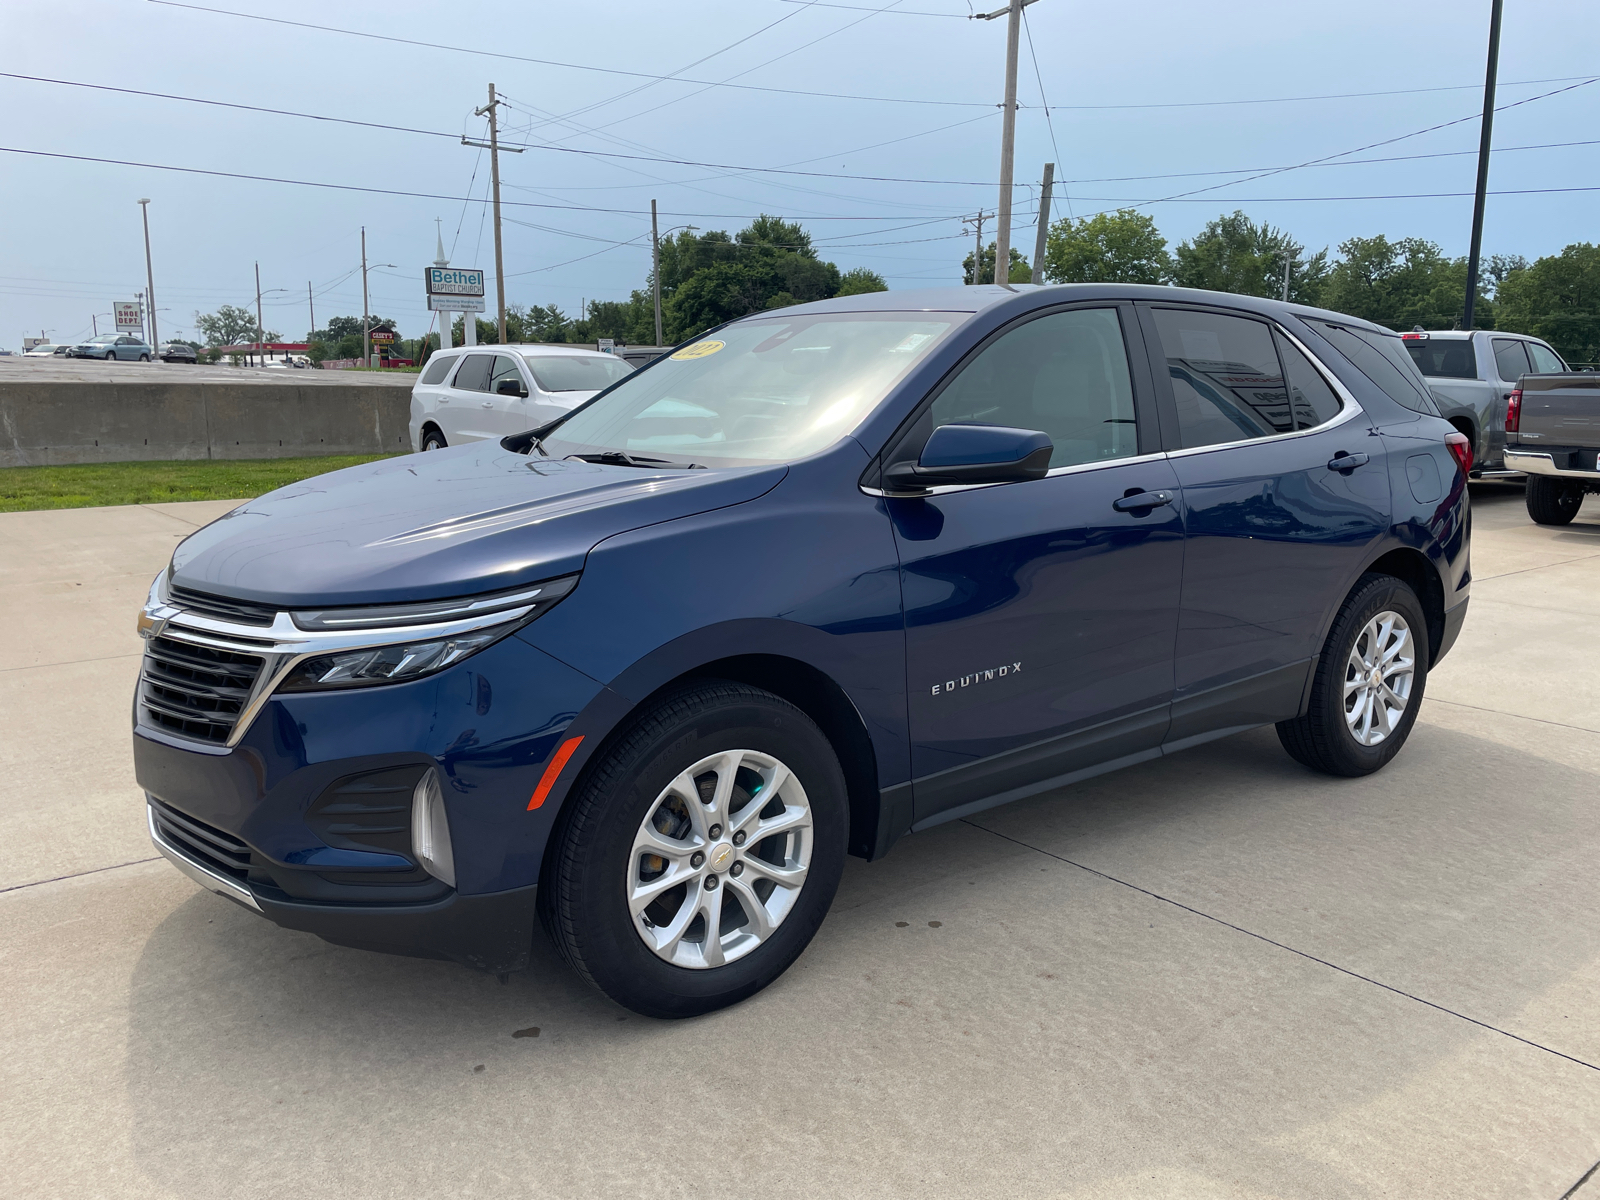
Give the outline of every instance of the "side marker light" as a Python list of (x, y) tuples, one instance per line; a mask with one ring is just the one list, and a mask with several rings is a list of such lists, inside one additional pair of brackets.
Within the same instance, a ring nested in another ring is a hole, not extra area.
[(554, 784), (572, 755), (585, 737), (581, 735), (563, 742), (551, 759), (534, 792), (528, 805), (528, 811), (533, 811), (542, 806)]

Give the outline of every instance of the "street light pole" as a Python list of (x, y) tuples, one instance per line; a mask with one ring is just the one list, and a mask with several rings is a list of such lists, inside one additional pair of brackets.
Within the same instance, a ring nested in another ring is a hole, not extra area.
[(656, 199), (651, 199), (652, 237), (654, 322), (655, 346), (662, 346), (663, 330), (660, 274), (660, 248)]
[(1008, 19), (1005, 89), (1000, 170), (1000, 191), (997, 215), (995, 283), (1009, 282), (1009, 260), (1012, 207), (1016, 97), (1016, 82), (1023, 0), (1010, 0)]
[[(149, 310), (150, 344), (153, 350), (158, 346), (157, 318), (153, 286), (153, 271), (148, 224), (148, 198), (142, 198), (138, 202), (141, 206), (147, 266), (147, 290), (146, 294)], [(158, 354), (155, 361), (161, 361)]]
[(1470, 332), (1473, 328), (1476, 293), (1479, 275), (1482, 233), (1491, 150), (1492, 128), (1500, 38), (1503, 0), (1492, 0), (1491, 19), (1477, 177), (1463, 320), (1463, 327)]

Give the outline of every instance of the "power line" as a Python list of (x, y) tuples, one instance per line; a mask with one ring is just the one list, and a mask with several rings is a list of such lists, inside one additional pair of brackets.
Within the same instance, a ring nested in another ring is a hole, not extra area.
[[(996, 107), (991, 102), (942, 100), (815, 91), (686, 78), (587, 64), (566, 62), (394, 36), (188, 3), (177, 0), (145, 0), (153, 4), (316, 31), (363, 38), (426, 49), (661, 82), (672, 82), (777, 94), (886, 103), (951, 107)], [(1262, 103), (1281, 103), (1416, 94), (1438, 91), (1475, 90), (1482, 85), (1472, 84), (1345, 94), (1194, 102), (1057, 106), (1058, 111), (1075, 111), (1179, 107), (1198, 107)], [(1546, 79), (1501, 83), (1501, 87), (1564, 81), (1587, 77), (1554, 77)]]

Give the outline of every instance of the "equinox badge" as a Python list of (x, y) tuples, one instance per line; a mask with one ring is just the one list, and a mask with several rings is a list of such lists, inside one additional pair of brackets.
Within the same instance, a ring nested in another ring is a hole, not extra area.
[(1023, 665), (1019, 662), (1014, 662), (1008, 666), (986, 669), (932, 686), (931, 695), (936, 696), (949, 693), (976, 683), (989, 681), (1020, 673)]

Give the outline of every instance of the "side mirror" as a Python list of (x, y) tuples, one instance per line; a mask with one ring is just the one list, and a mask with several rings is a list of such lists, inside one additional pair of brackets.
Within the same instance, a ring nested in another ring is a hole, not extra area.
[(917, 463), (899, 462), (885, 470), (883, 480), (886, 490), (897, 492), (922, 492), (937, 486), (1015, 482), (1043, 478), (1047, 473), (1054, 446), (1048, 435), (1040, 431), (981, 424), (951, 424), (938, 427), (929, 438)]
[(528, 395), (527, 387), (518, 380), (510, 378), (503, 378), (498, 381), (495, 389), (497, 394), (524, 397)]

